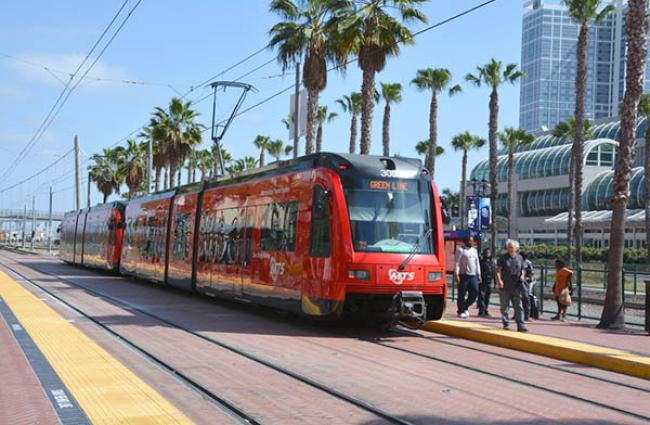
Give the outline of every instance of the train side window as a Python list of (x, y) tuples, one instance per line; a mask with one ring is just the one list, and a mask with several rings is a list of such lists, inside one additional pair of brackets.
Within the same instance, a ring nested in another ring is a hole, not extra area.
[(331, 244), (330, 240), (331, 236), (330, 225), (330, 211), (328, 191), (321, 186), (319, 184), (314, 190), (312, 209), (311, 238), (310, 241), (310, 256), (315, 257), (329, 257), (331, 254)]
[(291, 252), (295, 250), (295, 245), (297, 222), (298, 202), (284, 202), (282, 203), (275, 203), (264, 206), (264, 214), (261, 228), (260, 249), (270, 251), (287, 251)]

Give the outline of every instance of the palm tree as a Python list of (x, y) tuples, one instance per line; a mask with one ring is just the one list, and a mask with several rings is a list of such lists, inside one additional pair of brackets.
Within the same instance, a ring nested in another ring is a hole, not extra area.
[(291, 155), (293, 151), (294, 147), (291, 145), (286, 145), (284, 148), (284, 155), (287, 156)]
[[(218, 156), (217, 145), (213, 144), (211, 147), (212, 162), (212, 169), (210, 169), (210, 177), (212, 177), (219, 174), (220, 170), (218, 170), (219, 164), (218, 160)], [(225, 170), (227, 167), (233, 160), (232, 156), (222, 145), (221, 149), (221, 157)]]
[(421, 91), (431, 90), (431, 98), (429, 114), (429, 152), (426, 162), (426, 166), (429, 170), (432, 176), (435, 174), (435, 157), (434, 153), (437, 145), (437, 118), (438, 102), (437, 98), (439, 93), (448, 90), (449, 97), (462, 91), (461, 87), (457, 85), (450, 87), (452, 76), (448, 69), (441, 68), (437, 69), (431, 68), (418, 70), (416, 76), (410, 83), (414, 85)]
[(423, 0), (369, 0), (361, 2), (349, 2), (350, 6), (342, 12), (346, 15), (341, 25), (341, 38), (340, 42), (344, 51), (352, 52), (358, 55), (358, 64), (363, 73), (361, 120), (361, 154), (369, 154), (371, 145), (371, 132), (374, 108), (375, 82), (376, 74), (384, 69), (388, 56), (397, 56), (400, 52), (400, 43), (414, 45), (414, 39), (411, 31), (405, 24), (416, 22), (427, 23), (427, 18), (419, 8)]
[(124, 166), (124, 148), (119, 147), (114, 149), (107, 148), (103, 149), (102, 154), (94, 154), (91, 158), (92, 164), (88, 167), (90, 180), (95, 183), (98, 189), (103, 195), (103, 202), (106, 203), (110, 195), (115, 192), (119, 195), (123, 177), (122, 171)]
[(132, 139), (128, 139), (127, 142), (127, 147), (125, 151), (125, 156), (120, 173), (125, 175), (125, 182), (129, 190), (128, 199), (132, 199), (141, 187), (145, 180), (146, 174), (146, 152), (147, 147), (146, 143), (139, 143)]
[[(420, 155), (426, 156), (425, 157), (425, 163), (428, 156), (430, 143), (428, 139), (427, 140), (423, 140), (417, 143), (415, 147), (416, 152)], [(445, 149), (441, 146), (436, 146), (436, 157), (444, 154), (445, 153)]]
[(505, 149), (506, 148), (508, 153), (507, 160), (508, 170), (507, 185), (508, 189), (507, 198), (508, 211), (507, 230), (508, 238), (514, 237), (512, 227), (513, 217), (515, 206), (516, 192), (514, 186), (514, 153), (516, 149), (531, 144), (535, 139), (535, 137), (529, 134), (523, 129), (517, 129), (510, 127), (506, 127), (503, 132), (498, 135)]
[(326, 88), (327, 80), (327, 67), (328, 61), (344, 68), (346, 56), (339, 48), (343, 44), (335, 41), (340, 19), (338, 12), (347, 8), (348, 0), (313, 0), (296, 2), (292, 0), (273, 0), (270, 7), (271, 11), (279, 15), (284, 21), (275, 24), (270, 31), (271, 40), (269, 44), (269, 48), (277, 48), (278, 60), (285, 70), (291, 65), (297, 65), (303, 60), (303, 84), (307, 90), (308, 97), (306, 143), (306, 154), (312, 153), (314, 148), (313, 138), (319, 100), (319, 93)]
[(646, 93), (642, 95), (639, 104), (639, 114), (646, 119), (646, 129), (644, 137), (645, 141), (644, 166), (644, 175), (649, 177), (649, 178), (645, 178), (645, 191), (646, 195), (644, 200), (645, 204), (645, 231), (646, 235), (647, 261), (650, 265), (650, 93)]
[(259, 166), (264, 168), (265, 162), (265, 153), (268, 149), (271, 143), (271, 138), (268, 136), (259, 135), (254, 139), (253, 144), (260, 150), (259, 161)]
[(322, 148), (323, 130), (323, 125), (325, 122), (330, 123), (339, 115), (334, 112), (328, 112), (327, 106), (319, 106), (317, 114), (317, 118), (318, 126), (317, 130), (316, 147), (316, 152), (321, 152)]
[(601, 0), (563, 0), (568, 10), (568, 14), (574, 22), (580, 25), (576, 55), (577, 61), (575, 83), (576, 90), (575, 117), (575, 124), (572, 149), (572, 161), (575, 165), (573, 172), (573, 184), (575, 192), (574, 202), (576, 259), (580, 264), (581, 258), (582, 234), (582, 202), (583, 170), (582, 166), (583, 160), (583, 138), (587, 76), (587, 55), (589, 28), (590, 23), (602, 21), (614, 8), (613, 4), (600, 9), (605, 2)]
[(467, 81), (472, 83), (479, 87), (484, 84), (489, 86), (491, 89), (489, 105), (489, 152), (490, 184), (491, 222), (491, 252), (496, 253), (496, 246), (497, 231), (496, 220), (496, 204), (498, 192), (497, 171), (497, 136), (499, 107), (498, 90), (501, 85), (506, 83), (513, 84), (518, 80), (523, 77), (523, 73), (517, 70), (517, 64), (509, 64), (503, 69), (502, 62), (493, 59), (487, 64), (476, 68), (477, 74), (468, 73), (465, 77)]
[(243, 158), (235, 160), (232, 164), (227, 167), (225, 170), (232, 174), (247, 170), (249, 169), (256, 168), (257, 164), (257, 160), (250, 156), (246, 156)]
[[(569, 169), (569, 200), (567, 224), (567, 249), (568, 261), (570, 264), (573, 254), (573, 241), (574, 231), (573, 220), (575, 213), (576, 198), (578, 193), (574, 185), (575, 167), (575, 159), (572, 153), (572, 158)], [(553, 136), (560, 138), (573, 138), (575, 134), (575, 125), (576, 121), (574, 117), (570, 117), (566, 122), (560, 122), (552, 132)], [(590, 120), (584, 120), (583, 125), (583, 141), (592, 138), (592, 134), (591, 130), (592, 124)]]
[(204, 181), (211, 174), (214, 167), (215, 159), (211, 151), (207, 149), (203, 149), (198, 151), (197, 151), (196, 155), (198, 160), (198, 166), (201, 172), (201, 181)]
[(340, 105), (343, 110), (351, 115), (350, 133), (349, 152), (350, 154), (354, 154), (356, 149), (356, 143), (358, 123), (358, 116), (361, 112), (361, 94), (357, 92), (354, 92), (349, 95), (345, 95), (336, 101)]
[(392, 102), (396, 104), (402, 101), (402, 85), (398, 83), (385, 83), (381, 83), (381, 96), (384, 100), (385, 104), (382, 130), (383, 152), (383, 156), (390, 156), (390, 128), (391, 106)]
[(155, 108), (151, 122), (153, 126), (151, 130), (151, 134), (154, 140), (160, 140), (165, 146), (164, 151), (167, 161), (167, 166), (170, 174), (169, 179), (170, 187), (175, 187), (175, 178), (178, 167), (182, 165), (195, 146), (200, 144), (202, 139), (202, 130), (206, 127), (195, 122), (199, 114), (191, 108), (191, 101), (185, 102), (177, 98), (172, 98), (168, 110), (158, 107)]
[[(462, 165), (462, 171), (460, 193), (460, 199), (463, 200), (466, 198), (467, 172), (468, 152), (471, 150), (477, 150), (484, 146), (486, 143), (485, 139), (473, 135), (466, 131), (453, 137), (451, 143), (454, 150), (463, 152)], [(465, 201), (459, 203), (459, 207), (460, 223), (461, 229), (465, 227), (465, 209), (464, 207)]]
[(626, 21), (626, 36), (627, 48), (626, 71), (626, 87), (623, 102), (618, 148), (614, 176), (614, 192), (608, 256), (608, 281), (603, 311), (598, 328), (621, 328), (625, 326), (625, 318), (623, 298), (623, 284), (622, 277), (625, 231), (625, 218), (636, 140), (637, 109), (643, 90), (643, 83), (647, 54), (647, 35), (649, 27), (647, 12), (647, 0), (629, 0)]
[(270, 155), (274, 157), (276, 161), (279, 161), (282, 155), (285, 151), (285, 148), (284, 143), (282, 140), (278, 139), (269, 143), (269, 146), (267, 147), (267, 151)]

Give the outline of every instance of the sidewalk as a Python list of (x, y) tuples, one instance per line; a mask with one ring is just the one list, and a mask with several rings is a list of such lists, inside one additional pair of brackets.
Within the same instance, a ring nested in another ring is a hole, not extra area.
[[(623, 350), (650, 357), (650, 335), (646, 332), (639, 328), (629, 328), (619, 331), (596, 329), (597, 322), (589, 320), (578, 320), (574, 318), (568, 317), (566, 322), (552, 321), (553, 314), (546, 313), (537, 320), (525, 323), (531, 334), (560, 338), (583, 343), (592, 344), (609, 348)], [(451, 311), (455, 311), (455, 304), (449, 306), (445, 319), (470, 322), (501, 329), (502, 325), (499, 310), (495, 307), (490, 307), (491, 318), (479, 318), (477, 308), (470, 309), (470, 319), (459, 319)], [(516, 329), (515, 323), (511, 323), (511, 328)]]
[(471, 309), (470, 319), (456, 319), (455, 315), (447, 314), (443, 321), (430, 321), (423, 325), (423, 330), (515, 350), (585, 365), (650, 380), (650, 336), (640, 331), (629, 330), (619, 331), (607, 331), (596, 329), (595, 324), (585, 323), (551, 321), (548, 316), (536, 321), (527, 323), (528, 333), (516, 332), (516, 326), (511, 323), (511, 330), (503, 330), (499, 317), (478, 318), (476, 309)]

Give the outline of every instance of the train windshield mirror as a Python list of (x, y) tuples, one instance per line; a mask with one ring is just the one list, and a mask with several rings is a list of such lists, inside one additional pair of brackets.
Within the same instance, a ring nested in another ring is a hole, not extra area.
[(431, 196), (429, 190), (413, 188), (416, 190), (403, 191), (355, 189), (346, 189), (346, 197), (348, 204), (354, 247), (356, 251), (370, 252), (409, 253), (417, 246), (419, 239), (418, 253), (431, 254), (432, 248), (431, 237), (425, 237), (428, 229), (427, 211), (431, 208)]

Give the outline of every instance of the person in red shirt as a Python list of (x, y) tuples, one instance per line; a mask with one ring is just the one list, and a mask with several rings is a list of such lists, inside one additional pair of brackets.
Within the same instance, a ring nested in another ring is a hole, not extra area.
[(551, 319), (555, 320), (566, 321), (566, 312), (569, 305), (561, 302), (561, 298), (563, 291), (567, 290), (571, 296), (572, 292), (572, 285), (571, 280), (573, 273), (573, 271), (569, 269), (563, 261), (559, 259), (555, 261), (556, 276), (555, 274), (555, 283), (553, 287), (553, 292), (555, 296), (558, 308), (558, 314)]

